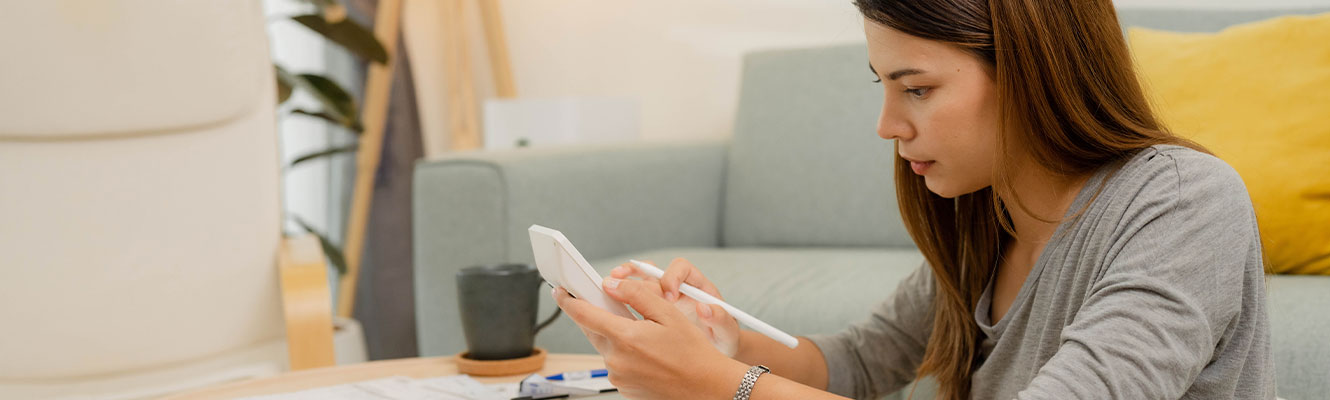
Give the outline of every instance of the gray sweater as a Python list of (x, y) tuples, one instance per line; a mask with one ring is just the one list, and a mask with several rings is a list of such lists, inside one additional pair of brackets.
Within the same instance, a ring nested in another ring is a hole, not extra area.
[[(1042, 252), (1004, 318), (994, 325), (989, 318), (990, 284), (973, 315), (982, 331), (981, 362), (971, 377), (973, 399), (1271, 399), (1275, 391), (1260, 240), (1250, 199), (1241, 179), (1233, 169), (1215, 157), (1177, 146), (1156, 146), (1139, 152), (1111, 176), (1103, 169), (1087, 182), (1068, 211), (1069, 216), (1091, 201), (1082, 217), (1064, 220)], [(926, 264), (905, 279), (869, 317), (836, 334), (809, 337), (825, 356), (829, 373), (829, 392), (860, 399), (876, 398), (902, 388), (913, 380), (932, 328), (933, 274)], [(1108, 179), (1103, 192), (1091, 202), (1098, 184)]]

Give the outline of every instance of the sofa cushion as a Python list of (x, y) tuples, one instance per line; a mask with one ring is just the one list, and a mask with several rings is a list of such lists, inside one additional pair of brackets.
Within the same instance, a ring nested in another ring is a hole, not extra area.
[[(887, 298), (899, 281), (923, 262), (922, 256), (915, 250), (893, 249), (797, 248), (773, 249), (749, 248), (725, 249), (694, 248), (671, 248), (592, 261), (601, 275), (609, 275), (609, 270), (630, 258), (653, 261), (662, 267), (675, 257), (683, 257), (697, 265), (720, 290), (726, 301), (792, 335), (837, 332), (859, 319), (866, 317), (872, 307)], [(1330, 330), (1330, 319), (1324, 318), (1324, 310), (1330, 309), (1330, 278), (1315, 276), (1271, 276), (1268, 282), (1268, 300), (1271, 324), (1271, 339), (1276, 367), (1279, 396), (1290, 399), (1311, 399), (1330, 391), (1330, 380), (1324, 379), (1330, 368), (1330, 342), (1324, 339)], [(537, 345), (556, 352), (595, 353), (594, 349), (570, 319), (562, 317), (537, 337)], [(554, 311), (553, 301), (541, 301), (542, 317)], [(931, 382), (917, 388), (927, 399), (934, 390)]]
[[(631, 258), (651, 261), (664, 268), (673, 258), (682, 257), (694, 263), (719, 289), (727, 302), (792, 335), (835, 332), (868, 315), (870, 308), (883, 300), (907, 274), (920, 266), (924, 258), (914, 249), (789, 248), (777, 249), (749, 248), (718, 249), (712, 248), (665, 248), (646, 252), (590, 261), (602, 275)], [(570, 318), (563, 317), (538, 335), (536, 344), (555, 352), (595, 353), (594, 349)], [(541, 301), (541, 318), (554, 310), (553, 301)]]
[(1269, 276), (1267, 288), (1272, 347), (1275, 364), (1278, 396), (1288, 399), (1310, 399), (1321, 398), (1330, 392), (1330, 320), (1326, 310), (1330, 310), (1330, 277), (1316, 276), (1277, 276)]
[(901, 222), (895, 198), (892, 161), (894, 152), (891, 143), (878, 137), (874, 129), (882, 99), (881, 86), (873, 83), (864, 44), (823, 48), (761, 52), (748, 55), (744, 62), (742, 85), (727, 170), (721, 243), (727, 247), (764, 246), (914, 246)]
[(1270, 268), (1281, 273), (1330, 274), (1330, 174), (1305, 172), (1323, 170), (1330, 146), (1330, 96), (1322, 95), (1330, 91), (1330, 49), (1323, 42), (1330, 33), (1330, 13), (1315, 17), (1293, 16), (1232, 27), (1216, 34), (1163, 32), (1136, 28), (1130, 29), (1131, 45), (1143, 82), (1167, 125), (1177, 133), (1198, 141), (1234, 167), (1246, 182), (1255, 207)]

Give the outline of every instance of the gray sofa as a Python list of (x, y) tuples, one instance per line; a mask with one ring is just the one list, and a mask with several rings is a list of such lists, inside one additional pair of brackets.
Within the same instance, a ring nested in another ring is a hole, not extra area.
[[(533, 261), (525, 228), (535, 223), (561, 230), (602, 273), (631, 257), (665, 263), (675, 257), (688, 258), (705, 271), (731, 303), (794, 335), (836, 331), (867, 314), (869, 308), (887, 296), (901, 278), (922, 260), (900, 222), (891, 179), (891, 145), (876, 136), (874, 126), (882, 94), (869, 73), (863, 45), (753, 53), (745, 57), (739, 106), (731, 139), (705, 142), (521, 149), (516, 151), (463, 153), (418, 164), (415, 174), (415, 286), (420, 349), (424, 356), (455, 354), (464, 348), (456, 301), (454, 274), (461, 268), (477, 264)], [(1330, 277), (1272, 276), (1268, 283), (1280, 396), (1291, 399), (1320, 398), (1330, 391)], [(1184, 31), (1212, 31), (1235, 23), (1285, 14), (1309, 14), (1328, 10), (1205, 11), (1122, 10), (1123, 24)], [(595, 352), (569, 318), (563, 318), (537, 338), (537, 345), (556, 352)], [(553, 311), (552, 303), (542, 299), (542, 315)]]

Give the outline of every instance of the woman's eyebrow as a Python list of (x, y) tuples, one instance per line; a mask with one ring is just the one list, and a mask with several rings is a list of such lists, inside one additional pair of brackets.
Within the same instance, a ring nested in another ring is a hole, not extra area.
[[(896, 80), (904, 76), (919, 74), (925, 73), (923, 72), (925, 71), (914, 68), (907, 68), (893, 71), (887, 76), (888, 80)], [(873, 67), (871, 63), (868, 64), (869, 68), (872, 73), (876, 76), (879, 75)]]

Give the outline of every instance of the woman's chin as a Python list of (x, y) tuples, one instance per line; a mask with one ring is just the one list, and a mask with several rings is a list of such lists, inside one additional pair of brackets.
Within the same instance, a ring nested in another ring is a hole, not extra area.
[(960, 195), (953, 192), (941, 191), (933, 190), (929, 190), (942, 198), (953, 199)]
[(973, 185), (958, 185), (952, 182), (947, 182), (943, 180), (925, 176), (925, 184), (929, 191), (941, 197), (951, 199), (983, 189), (987, 186), (971, 187)]

